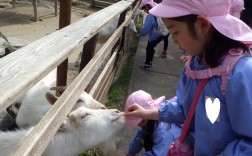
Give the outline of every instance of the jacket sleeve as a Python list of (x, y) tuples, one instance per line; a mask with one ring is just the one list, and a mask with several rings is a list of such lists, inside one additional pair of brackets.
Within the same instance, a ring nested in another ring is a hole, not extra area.
[(134, 139), (131, 141), (129, 149), (129, 154), (131, 155), (135, 155), (140, 152), (143, 148), (143, 141), (141, 132), (142, 133), (143, 133), (143, 129), (141, 128), (140, 128), (135, 135)]
[(154, 17), (150, 15), (147, 15), (146, 19), (145, 20), (144, 25), (140, 32), (140, 35), (143, 36), (147, 35), (147, 34), (151, 33), (151, 29), (152, 31)]
[(170, 145), (173, 141), (174, 139), (174, 135), (170, 130), (170, 124), (162, 122), (161, 121), (158, 125), (157, 129), (155, 130), (154, 139), (154, 144), (151, 151), (146, 151), (148, 152), (143, 153), (143, 156), (165, 156), (167, 153), (168, 149)]
[(239, 135), (238, 139), (234, 140), (228, 144), (222, 154), (226, 156), (236, 156), (240, 155), (245, 156), (252, 156), (252, 79), (251, 81), (252, 74), (252, 57), (247, 57), (239, 60), (239, 61), (233, 70), (233, 72), (229, 75), (226, 90), (226, 94), (225, 96), (227, 104), (227, 108), (231, 125), (234, 131)]
[(173, 99), (167, 100), (158, 108), (159, 114), (159, 121), (161, 121), (171, 123), (180, 124), (184, 123), (185, 116), (184, 115), (182, 107), (182, 104), (184, 96), (184, 87), (186, 82), (185, 69), (183, 69), (179, 82), (177, 88), (176, 93), (177, 99), (175, 100)]

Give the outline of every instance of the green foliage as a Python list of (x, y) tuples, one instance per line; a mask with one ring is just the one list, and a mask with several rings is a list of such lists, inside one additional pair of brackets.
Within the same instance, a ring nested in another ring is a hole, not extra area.
[(120, 75), (111, 86), (108, 95), (108, 100), (106, 104), (107, 107), (110, 108), (115, 108), (121, 110), (121, 111), (124, 110), (124, 104), (126, 100), (128, 94), (129, 84), (130, 86), (131, 74), (133, 69), (134, 61), (134, 52), (130, 50), (130, 53), (124, 63), (121, 72), (120, 70)]
[(93, 156), (94, 154), (92, 150), (89, 150), (84, 153), (79, 155), (80, 156)]
[(131, 79), (131, 75), (133, 70), (134, 63), (136, 50), (137, 50), (137, 46), (139, 38), (134, 35), (133, 35), (132, 39), (129, 45), (131, 45), (130, 46), (127, 53), (126, 52), (127, 57), (124, 61), (124, 65), (123, 63), (122, 68), (120, 71), (119, 76), (114, 82), (111, 86), (109, 91), (108, 94), (108, 99), (106, 105), (109, 108), (114, 108), (123, 111), (124, 109), (124, 104), (127, 98)]

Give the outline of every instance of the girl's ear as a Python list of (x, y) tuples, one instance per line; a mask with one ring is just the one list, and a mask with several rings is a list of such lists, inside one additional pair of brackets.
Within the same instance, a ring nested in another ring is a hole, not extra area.
[(202, 33), (208, 33), (210, 29), (211, 25), (210, 21), (204, 16), (201, 16), (201, 15), (197, 17), (197, 22), (200, 29)]

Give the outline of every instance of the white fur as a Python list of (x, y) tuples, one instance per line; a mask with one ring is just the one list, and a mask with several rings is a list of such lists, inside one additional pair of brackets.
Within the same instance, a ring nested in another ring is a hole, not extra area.
[[(70, 113), (66, 120), (63, 123), (59, 131), (54, 136), (49, 144), (44, 151), (43, 156), (74, 156), (79, 154), (95, 146), (104, 142), (115, 135), (123, 128), (125, 123), (125, 119), (121, 112), (117, 110), (111, 109), (103, 110), (105, 109), (96, 110), (90, 109), (83, 107), (79, 107), (78, 109)], [(32, 128), (27, 129), (29, 130), (24, 129), (15, 131), (4, 132), (0, 131), (0, 156), (10, 156), (20, 145), (25, 136), (29, 134)]]
[[(21, 107), (20, 107), (17, 115), (16, 120), (17, 125), (21, 128), (27, 128), (33, 126), (39, 122), (40, 120), (46, 113), (51, 107), (51, 105), (46, 98), (46, 93), (49, 92), (53, 94), (55, 94), (55, 92), (54, 91), (50, 91), (50, 88), (56, 85), (56, 70), (54, 70), (50, 73), (35, 85), (28, 91), (25, 94), (21, 103), (22, 103)], [(91, 95), (90, 95), (85, 92), (83, 92), (83, 93), (80, 97), (81, 102), (74, 106), (73, 110), (77, 108), (77, 107), (84, 106), (88, 108), (97, 109), (102, 108), (106, 108), (105, 105), (104, 105), (93, 99)]]

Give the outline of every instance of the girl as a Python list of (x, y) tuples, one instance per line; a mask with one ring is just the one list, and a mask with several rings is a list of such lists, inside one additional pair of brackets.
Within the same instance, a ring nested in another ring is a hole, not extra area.
[(140, 32), (140, 36), (144, 36), (148, 34), (149, 34), (148, 45), (147, 43), (146, 52), (146, 59), (144, 63), (139, 66), (142, 69), (147, 69), (151, 68), (154, 55), (155, 51), (155, 49), (154, 49), (159, 42), (163, 40), (164, 42), (164, 50), (161, 56), (164, 58), (165, 58), (167, 53), (166, 51), (168, 47), (168, 40), (169, 34), (167, 31), (167, 35), (164, 36), (160, 34), (158, 34), (157, 30), (158, 26), (157, 19), (155, 16), (149, 14), (149, 10), (155, 6), (157, 4), (152, 0), (142, 0), (141, 5), (140, 3), (140, 8), (145, 11), (148, 15), (147, 16), (143, 27)]
[[(140, 153), (143, 148), (144, 148), (145, 152), (141, 154), (143, 155), (141, 156), (161, 156), (166, 155), (168, 148), (163, 148), (165, 147), (169, 147), (169, 146), (175, 138), (177, 138), (180, 134), (180, 129), (177, 125), (164, 122), (159, 122), (155, 120), (143, 120), (140, 118), (136, 118), (136, 117), (127, 120), (126, 125), (131, 126), (138, 126), (140, 127), (137, 132), (134, 138), (131, 142), (129, 148), (129, 150), (127, 156), (134, 156)], [(153, 100), (150, 94), (147, 93), (141, 90), (140, 90), (131, 94), (128, 98), (125, 107), (126, 108), (135, 103), (138, 103), (143, 107), (147, 109), (157, 109), (157, 108), (165, 99), (165, 97), (163, 96), (157, 99)], [(175, 98), (172, 100), (170, 101), (174, 101)]]
[[(252, 156), (252, 83), (251, 79), (252, 75), (252, 59), (249, 52), (248, 45), (252, 43), (252, 31), (245, 23), (229, 14), (230, 8), (233, 0), (164, 0), (150, 11), (151, 14), (162, 17), (165, 24), (171, 33), (174, 42), (178, 44), (181, 49), (191, 56), (188, 64), (192, 72), (205, 71), (207, 77), (210, 77), (200, 97), (196, 107), (194, 119), (190, 125), (189, 133), (187, 134), (186, 143), (191, 144), (194, 148), (194, 154), (200, 156), (211, 156), (220, 155), (233, 156), (237, 155)], [(158, 109), (147, 110), (136, 104), (129, 106), (125, 113), (125, 117), (136, 116), (143, 118), (162, 121), (172, 123), (183, 123), (187, 115), (199, 83), (202, 80), (196, 75), (191, 78), (188, 69), (183, 69), (176, 93), (177, 95), (177, 104), (173, 104), (168, 100), (163, 103)], [(221, 68), (223, 61), (228, 56), (236, 56), (241, 54), (245, 55), (243, 56), (236, 63), (229, 75), (227, 75), (227, 86), (223, 85), (222, 76), (217, 76), (226, 71), (217, 70), (225, 68), (227, 72), (229, 67)], [(210, 98), (211, 99), (221, 102), (212, 104), (210, 110), (207, 106)], [(210, 71), (215, 68), (218, 72), (214, 77)], [(215, 114), (216, 119), (212, 121), (212, 114)], [(209, 111), (214, 113), (209, 115)], [(224, 95), (222, 91), (225, 91)], [(215, 107), (216, 105), (221, 107)]]

